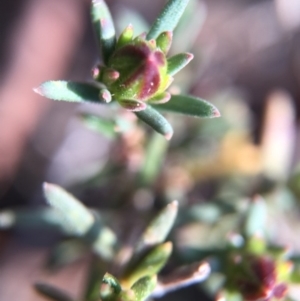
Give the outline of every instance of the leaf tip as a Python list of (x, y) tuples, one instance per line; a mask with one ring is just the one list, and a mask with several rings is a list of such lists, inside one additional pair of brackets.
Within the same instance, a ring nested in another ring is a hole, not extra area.
[(211, 270), (210, 266), (208, 262), (202, 262), (199, 266), (197, 270), (195, 271), (194, 276), (195, 277), (201, 277), (206, 278), (209, 274)]
[(213, 108), (212, 115), (213, 118), (217, 118), (221, 116), (221, 114), (217, 108)]
[(189, 63), (194, 57), (195, 56), (191, 53), (186, 53), (186, 57)]
[(106, 103), (110, 103), (112, 99), (111, 93), (108, 90), (104, 89), (100, 91), (100, 99), (104, 99), (102, 100)]
[(99, 66), (96, 66), (92, 68), (91, 73), (94, 80), (100, 79), (99, 78), (100, 74), (100, 70)]
[(43, 96), (42, 90), (40, 85), (39, 87), (37, 87), (33, 88), (33, 91), (38, 94), (42, 96)]
[(47, 182), (44, 182), (43, 185), (43, 189), (45, 192), (49, 190), (51, 188), (51, 184)]
[(173, 135), (173, 131), (171, 132), (170, 132), (164, 135), (164, 136), (166, 139), (166, 140), (170, 141)]
[(167, 253), (171, 253), (172, 249), (173, 249), (173, 245), (171, 241), (167, 241), (169, 242), (165, 242), (162, 246), (162, 250), (163, 250)]
[(178, 208), (178, 202), (179, 201), (176, 200), (172, 201), (172, 202), (168, 204), (168, 206), (170, 209), (177, 210)]

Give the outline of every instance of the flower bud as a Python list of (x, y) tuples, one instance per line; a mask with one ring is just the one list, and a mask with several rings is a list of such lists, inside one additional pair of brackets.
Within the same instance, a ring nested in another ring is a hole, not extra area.
[(166, 101), (170, 98), (166, 90), (172, 81), (172, 77), (167, 74), (167, 60), (165, 54), (157, 45), (156, 40), (151, 40), (147, 41), (143, 35), (141, 35), (134, 39), (124, 44), (125, 39), (123, 34), (123, 41), (111, 56), (106, 67), (102, 68), (100, 79), (111, 93), (114, 99), (120, 102), (120, 104), (126, 106), (129, 100), (132, 102), (144, 102), (153, 100), (157, 103)]
[[(281, 283), (280, 275), (278, 275), (278, 271), (277, 262), (272, 258), (268, 256), (243, 256), (239, 261), (236, 266), (235, 275), (233, 276), (232, 283), (233, 287), (238, 290), (246, 301), (267, 301), (272, 300), (273, 296), (279, 300), (285, 297), (287, 292), (287, 286), (285, 283)], [(285, 264), (289, 264), (288, 262)]]

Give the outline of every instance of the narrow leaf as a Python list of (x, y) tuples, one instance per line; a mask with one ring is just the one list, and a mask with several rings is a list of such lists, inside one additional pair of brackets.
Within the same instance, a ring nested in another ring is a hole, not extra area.
[(117, 47), (119, 48), (123, 46), (132, 40), (134, 32), (133, 26), (130, 23), (124, 30), (121, 34), (119, 38), (117, 43)]
[(55, 270), (73, 262), (80, 258), (87, 250), (86, 246), (78, 239), (71, 239), (73, 240), (68, 240), (62, 242), (56, 246), (54, 248), (50, 253), (47, 260), (47, 267), (50, 269)]
[(121, 282), (123, 287), (130, 287), (138, 280), (143, 277), (148, 276), (152, 276), (156, 274), (163, 268), (171, 254), (172, 250), (172, 242), (165, 242), (167, 243), (157, 245), (144, 254), (135, 264), (129, 265), (125, 272)]
[(267, 220), (267, 207), (265, 201), (262, 197), (258, 196), (256, 196), (249, 202), (251, 202), (247, 211), (246, 214), (244, 225), (244, 229), (245, 233), (248, 237), (251, 237), (258, 234), (260, 235), (264, 234)]
[(143, 301), (147, 299), (151, 294), (155, 288), (157, 281), (157, 276), (155, 275), (151, 277), (147, 276), (140, 279), (135, 283), (133, 285), (131, 288), (135, 295), (135, 301)]
[(85, 126), (89, 129), (100, 133), (109, 138), (115, 138), (117, 134), (116, 129), (117, 125), (115, 121), (113, 120), (109, 120), (102, 118), (103, 117), (87, 114), (81, 114), (81, 119)]
[(92, 247), (94, 252), (107, 260), (111, 260), (114, 255), (114, 245), (116, 244), (117, 240), (117, 239), (114, 233), (111, 229), (100, 224), (97, 225), (97, 221), (93, 228), (90, 232), (92, 240), (91, 241)]
[[(166, 119), (155, 109), (148, 105), (146, 109), (142, 111), (134, 113), (138, 116), (137, 117), (150, 126), (156, 131), (164, 136), (168, 140), (170, 140), (173, 134), (173, 129), (172, 127)], [(161, 106), (162, 105), (157, 105), (157, 107)], [(161, 104), (164, 105), (166, 104)]]
[(87, 301), (98, 301), (100, 298), (100, 288), (105, 271), (106, 267), (105, 263), (98, 257), (94, 256), (92, 261), (90, 263), (87, 279), (84, 295), (82, 299), (82, 300)]
[(113, 52), (115, 48), (116, 42), (116, 35), (113, 20), (111, 16), (110, 12), (104, 0), (92, 0), (92, 4), (91, 9), (92, 20), (97, 36), (101, 49), (103, 59), (106, 64), (109, 58)]
[(35, 92), (41, 95), (50, 99), (57, 100), (72, 102), (83, 102), (88, 101), (93, 102), (100, 103), (99, 93), (99, 89), (92, 85), (84, 83), (71, 82), (67, 81), (47, 81), (42, 84), (38, 87), (34, 89)]
[(173, 32), (171, 31), (168, 31), (161, 33), (156, 40), (157, 47), (159, 47), (165, 55), (166, 54), (167, 54), (171, 46), (173, 37)]
[(167, 73), (172, 76), (179, 72), (182, 69), (194, 58), (193, 54), (189, 53), (181, 53), (167, 59), (168, 66), (168, 70)]
[(159, 279), (159, 282), (155, 288), (154, 292), (153, 292), (152, 296), (156, 298), (160, 298), (167, 293), (185, 287), (201, 282), (207, 279), (209, 275), (211, 270), (209, 264), (206, 262), (195, 263), (181, 267), (174, 271), (168, 276)]
[(154, 132), (147, 145), (143, 165), (140, 171), (139, 178), (140, 184), (148, 186), (156, 180), (158, 175), (162, 168), (162, 166), (165, 156), (167, 150), (168, 144), (167, 140), (160, 135), (158, 133)]
[(172, 95), (171, 99), (166, 103), (157, 105), (153, 105), (154, 108), (158, 110), (167, 111), (198, 117), (212, 118), (220, 116), (220, 113), (216, 107), (208, 102), (202, 99), (191, 96), (183, 95)]
[(65, 233), (69, 234), (70, 227), (66, 227), (65, 222), (61, 215), (53, 208), (45, 208), (41, 209), (30, 210), (26, 209), (20, 209), (12, 211), (13, 210), (5, 210), (0, 212), (0, 229), (8, 229), (14, 227), (19, 227), (23, 229), (42, 228), (49, 228), (53, 229), (55, 228)]
[(45, 296), (51, 300), (58, 301), (73, 301), (73, 299), (65, 292), (60, 289), (47, 284), (42, 283), (38, 283), (36, 284), (35, 285), (35, 289), (41, 294)]
[(178, 201), (173, 201), (164, 208), (151, 222), (142, 235), (137, 245), (137, 250), (143, 249), (147, 247), (162, 243), (166, 238), (170, 231), (175, 221), (178, 211)]
[(190, 0), (169, 0), (156, 20), (152, 26), (147, 36), (147, 40), (154, 39), (158, 37), (160, 33), (167, 31), (173, 31), (181, 17), (189, 1)]
[(54, 208), (58, 210), (62, 214), (66, 221), (72, 228), (74, 233), (73, 234), (81, 236), (87, 233), (92, 226), (94, 222), (94, 218), (91, 212), (78, 200), (73, 196), (57, 185), (45, 183), (44, 186), (44, 193), (47, 200), (50, 205)]
[[(190, 50), (196, 42), (205, 22), (207, 14), (207, 7), (204, 2), (198, 1), (190, 1), (176, 29), (176, 33), (172, 42), (172, 47), (178, 52), (185, 52)], [(191, 34), (185, 34), (187, 33), (193, 33)]]

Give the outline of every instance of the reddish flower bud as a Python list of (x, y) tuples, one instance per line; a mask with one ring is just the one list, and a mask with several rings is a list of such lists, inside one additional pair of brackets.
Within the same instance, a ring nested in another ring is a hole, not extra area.
[[(113, 99), (118, 101), (124, 107), (130, 110), (142, 110), (147, 107), (140, 102), (153, 102), (157, 104), (165, 102), (170, 99), (170, 94), (165, 91), (172, 82), (173, 78), (168, 72), (168, 64), (166, 56), (167, 48), (169, 48), (171, 41), (171, 33), (167, 32), (161, 35), (159, 46), (156, 40), (146, 40), (146, 34), (141, 34), (132, 40), (133, 32), (132, 26), (128, 26), (119, 38), (116, 49), (109, 59), (106, 67), (102, 67), (99, 75), (99, 68), (94, 76), (95, 79), (103, 83), (110, 92)], [(164, 41), (166, 45), (162, 46)]]
[(283, 283), (278, 283), (278, 272), (277, 265), (276, 261), (272, 258), (267, 256), (251, 256), (247, 255), (249, 256), (242, 257), (238, 264), (232, 279), (233, 280), (232, 285), (239, 291), (246, 301), (268, 301), (275, 297), (278, 299), (285, 298), (287, 291), (287, 285)]

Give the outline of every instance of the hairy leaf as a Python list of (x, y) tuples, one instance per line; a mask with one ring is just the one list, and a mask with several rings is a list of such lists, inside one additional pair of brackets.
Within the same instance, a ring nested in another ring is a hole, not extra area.
[(99, 88), (89, 84), (85, 83), (81, 83), (66, 81), (48, 81), (43, 83), (38, 87), (34, 89), (35, 92), (41, 95), (50, 99), (57, 100), (72, 102), (84, 102), (86, 101), (99, 103), (101, 102), (99, 92)]
[(113, 120), (108, 120), (103, 118), (103, 117), (87, 114), (82, 114), (81, 116), (81, 120), (82, 120), (85, 126), (91, 130), (98, 132), (109, 138), (115, 138), (117, 134), (116, 129), (117, 125), (115, 121)]
[(140, 181), (142, 185), (148, 185), (154, 182), (158, 175), (161, 170), (161, 167), (165, 157), (168, 145), (168, 141), (158, 134), (159, 133), (154, 132), (148, 142), (146, 149), (146, 153), (144, 159), (143, 165), (140, 171), (139, 177), (139, 181)]
[(140, 279), (136, 282), (135, 282), (131, 288), (135, 295), (135, 301), (143, 301), (147, 299), (151, 294), (155, 288), (157, 281), (157, 276), (155, 275), (151, 277), (147, 276)]
[(169, 0), (156, 20), (152, 26), (148, 34), (147, 33), (147, 38), (148, 40), (152, 39), (156, 39), (162, 32), (169, 31), (173, 31), (182, 15), (189, 1), (190, 0)]
[(194, 57), (193, 54), (189, 53), (181, 53), (171, 57), (167, 60), (168, 64), (168, 69), (167, 73), (172, 76), (176, 74), (177, 73), (189, 63), (193, 58)]
[(115, 48), (116, 42), (116, 35), (113, 20), (111, 16), (110, 12), (104, 0), (92, 0), (91, 12), (93, 24), (95, 29), (100, 46), (104, 62), (107, 63), (110, 56), (113, 52)]
[(133, 264), (128, 266), (122, 278), (122, 286), (126, 287), (130, 287), (138, 280), (143, 277), (148, 276), (152, 276), (156, 274), (163, 268), (171, 254), (172, 250), (172, 242), (165, 242), (167, 243), (160, 244), (152, 248), (142, 256), (140, 258), (137, 262)]
[(169, 31), (168, 31), (161, 33), (156, 40), (157, 47), (159, 47), (165, 55), (166, 54), (167, 54), (171, 46), (173, 37), (173, 32)]
[(196, 117), (201, 117), (210, 118), (219, 117), (220, 113), (216, 107), (210, 103), (202, 99), (191, 96), (183, 95), (172, 95), (171, 99), (166, 103), (157, 105), (153, 105), (154, 108), (158, 110), (166, 111), (188, 115)]
[[(167, 140), (170, 140), (173, 134), (173, 129), (171, 125), (169, 123), (157, 110), (153, 108), (149, 105), (148, 104), (145, 110), (138, 112), (135, 113), (137, 117), (150, 126), (156, 131), (161, 134), (164, 135)], [(157, 105), (158, 108), (161, 105)]]
[(44, 193), (46, 198), (48, 202), (51, 206), (59, 211), (73, 230), (75, 235), (81, 236), (87, 233), (92, 226), (94, 222), (94, 218), (91, 212), (77, 199), (62, 188), (54, 184), (44, 183)]
[(173, 201), (164, 208), (150, 223), (142, 235), (138, 243), (137, 250), (147, 247), (162, 243), (166, 238), (170, 231), (175, 221), (178, 211), (178, 201)]

